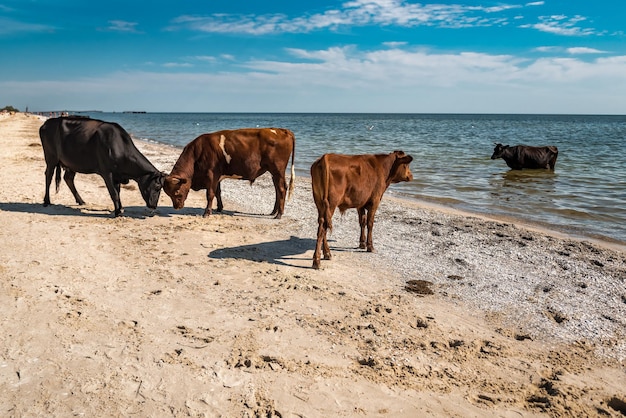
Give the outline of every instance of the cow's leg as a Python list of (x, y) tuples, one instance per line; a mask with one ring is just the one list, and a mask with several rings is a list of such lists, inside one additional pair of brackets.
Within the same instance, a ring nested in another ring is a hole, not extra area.
[(123, 211), (121, 202), (120, 197), (120, 184), (114, 182), (112, 173), (109, 173), (102, 176), (104, 180), (109, 193), (114, 205), (114, 216), (117, 217), (121, 215)]
[(324, 227), (323, 242), (323, 251), (324, 259), (327, 260), (331, 260), (331, 254), (327, 238), (328, 227)]
[[(203, 217), (209, 217), (212, 213), (212, 203), (215, 196), (219, 191), (220, 196), (221, 194), (221, 190), (220, 186), (219, 181), (216, 182), (212, 179), (210, 179), (207, 184), (206, 191), (207, 205), (204, 212)], [(221, 195), (219, 199), (221, 200)]]
[(334, 209), (327, 208), (329, 209), (325, 211), (324, 222), (323, 247), (323, 254), (325, 260), (331, 260), (331, 255), (330, 250), (327, 239), (328, 230), (332, 229), (332, 218), (334, 214)]
[(332, 228), (331, 220), (334, 212), (334, 210), (328, 210), (328, 204), (325, 205), (316, 201), (316, 205), (318, 208), (318, 228), (316, 246), (313, 258), (313, 269), (319, 269), (320, 265), (320, 256), (323, 252), (324, 260), (331, 260), (331, 254), (327, 239), (328, 230)]
[(379, 204), (373, 204), (367, 211), (367, 237), (366, 246), (367, 252), (374, 252), (373, 239), (373, 232), (374, 218), (378, 205)]
[(366, 233), (365, 235), (366, 222), (367, 218), (366, 217), (366, 212), (365, 207), (359, 207), (361, 208), (357, 208), (360, 228), (359, 247), (357, 248), (361, 249), (365, 249), (366, 247)]
[(549, 166), (548, 168), (553, 171), (554, 171), (555, 167), (555, 165), (557, 157), (555, 156), (551, 158), (549, 162)]
[(276, 196), (274, 208), (270, 215), (275, 215), (275, 219), (279, 219), (283, 216), (287, 189), (286, 178), (285, 180), (284, 169), (283, 172), (272, 173), (272, 177), (275, 189), (275, 194)]
[(320, 260), (322, 252), (325, 260), (331, 260), (331, 255), (330, 250), (327, 239), (328, 225), (323, 215), (318, 216), (318, 226), (316, 246), (314, 253), (313, 260), (313, 269), (319, 269), (320, 265)]
[(45, 182), (45, 194), (44, 199), (43, 206), (49, 206), (50, 204), (50, 196), (49, 189), (54, 175), (54, 171), (57, 164), (47, 163), (45, 174), (46, 179)]
[(324, 226), (323, 219), (319, 217), (318, 221), (318, 225), (317, 238), (316, 245), (313, 257), (313, 269), (320, 269), (320, 257), (322, 249), (323, 243), (325, 240), (325, 236), (326, 232)]
[(67, 169), (66, 169), (63, 177), (65, 181), (73, 195), (78, 205), (84, 205), (85, 203), (77, 191), (76, 187), (75, 186), (74, 179), (76, 174), (77, 173), (71, 170)]
[(217, 207), (216, 211), (218, 212), (222, 212), (223, 210), (223, 204), (221, 194), (221, 181), (217, 186), (216, 193)]

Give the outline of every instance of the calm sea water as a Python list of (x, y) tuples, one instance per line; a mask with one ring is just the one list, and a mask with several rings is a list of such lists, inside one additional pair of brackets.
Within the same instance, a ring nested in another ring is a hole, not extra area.
[[(309, 175), (309, 168), (315, 159), (326, 152), (349, 153), (385, 153), (401, 149), (415, 158), (411, 166), (415, 178), (413, 182), (394, 185), (387, 192), (477, 213), (505, 216), (534, 223), (581, 237), (599, 238), (626, 244), (626, 116), (528, 115), (369, 114), (161, 113), (88, 113), (92, 117), (119, 123), (134, 137), (182, 147), (202, 133), (226, 129), (273, 126), (291, 129), (296, 134), (296, 167), (299, 175)], [(495, 142), (512, 145), (555, 145), (560, 150), (554, 173), (540, 170), (510, 171), (503, 160), (490, 160)]]

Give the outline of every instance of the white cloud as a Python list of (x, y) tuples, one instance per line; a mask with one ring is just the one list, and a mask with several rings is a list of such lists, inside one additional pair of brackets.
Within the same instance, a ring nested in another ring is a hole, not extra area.
[(487, 26), (505, 24), (509, 18), (497, 15), (508, 10), (523, 7), (518, 5), (502, 5), (487, 7), (456, 4), (428, 4), (410, 3), (404, 0), (353, 0), (344, 3), (340, 9), (330, 9), (320, 13), (292, 18), (282, 14), (253, 16), (249, 15), (215, 14), (208, 16), (199, 16), (183, 15), (174, 20), (170, 30), (184, 28), (190, 30), (211, 33), (244, 33), (258, 35), (273, 33), (304, 33), (324, 29), (336, 29), (343, 26), (394, 25), (405, 27), (426, 26), (433, 26), (453, 28)]
[(186, 63), (184, 63), (173, 62), (163, 63), (163, 67), (170, 68), (190, 68), (194, 66), (190, 63), (184, 62)]
[(136, 28), (138, 24), (135, 22), (131, 22), (120, 20), (109, 20), (109, 25), (106, 29), (110, 31), (121, 32), (138, 33)]
[(604, 51), (592, 48), (584, 47), (572, 47), (567, 49), (567, 52), (574, 55), (575, 54), (602, 54), (607, 52), (605, 51)]
[(596, 34), (595, 30), (591, 28), (583, 28), (579, 26), (579, 23), (586, 21), (586, 18), (578, 15), (570, 18), (563, 15), (554, 15), (550, 16), (543, 16), (539, 17), (540, 23), (521, 25), (522, 28), (532, 28), (544, 32), (567, 36), (586, 36)]
[(538, 52), (549, 53), (557, 51), (561, 49), (560, 47), (552, 46), (543, 46), (533, 49)]
[(408, 45), (407, 44), (407, 42), (397, 41), (393, 42), (384, 42), (383, 45), (390, 48), (397, 48)]
[(121, 105), (153, 111), (213, 111), (420, 112), (497, 112), (512, 113), (535, 112), (570, 113), (623, 113), (626, 94), (626, 56), (604, 57), (587, 62), (574, 58), (545, 57), (531, 61), (508, 55), (496, 55), (473, 52), (445, 54), (389, 48), (365, 52), (353, 46), (320, 50), (291, 49), (292, 59), (277, 61), (262, 60), (246, 62), (235, 71), (202, 72), (173, 70), (169, 72), (117, 72), (101, 78), (87, 78), (64, 81), (19, 82), (0, 80), (0, 88), (5, 98), (15, 105), (45, 108), (48, 102), (55, 108), (82, 109), (89, 108), (118, 109)]
[(534, 48), (534, 51), (539, 52), (546, 53), (565, 52), (572, 55), (595, 54), (605, 54), (609, 52), (604, 51), (593, 48), (585, 47), (574, 47), (566, 48), (558, 46), (542, 46), (540, 47)]

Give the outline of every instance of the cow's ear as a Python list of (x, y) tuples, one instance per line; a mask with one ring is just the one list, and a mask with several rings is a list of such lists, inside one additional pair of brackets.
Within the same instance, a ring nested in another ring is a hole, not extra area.
[(397, 160), (399, 161), (397, 162), (404, 164), (409, 164), (412, 160), (413, 162), (413, 157), (410, 155), (405, 155)]
[(174, 185), (178, 185), (185, 184), (187, 181), (187, 179), (182, 178), (174, 176), (168, 176), (166, 177), (166, 181), (167, 181)]

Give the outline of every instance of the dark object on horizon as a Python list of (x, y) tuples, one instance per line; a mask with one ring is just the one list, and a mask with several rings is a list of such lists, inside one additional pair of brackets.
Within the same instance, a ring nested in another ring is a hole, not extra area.
[(120, 184), (127, 184), (131, 178), (137, 182), (143, 198), (149, 209), (156, 209), (165, 174), (158, 171), (142, 153), (137, 149), (130, 136), (122, 127), (115, 123), (110, 123), (95, 119), (69, 116), (49, 119), (42, 125), (39, 131), (46, 163), (46, 187), (44, 201), (44, 206), (50, 205), (49, 190), (53, 175), (56, 169), (55, 183), (58, 192), (61, 179), (61, 168), (65, 169), (64, 179), (79, 206), (85, 203), (76, 190), (74, 180), (76, 173), (99, 174), (104, 180), (114, 205), (114, 215), (119, 216), (123, 211), (120, 196)]
[[(217, 212), (223, 211), (220, 182), (226, 178), (249, 180), (251, 184), (260, 176), (267, 172), (271, 173), (276, 195), (275, 205), (271, 214), (280, 219), (283, 213), (288, 190), (290, 197), (294, 189), (295, 171), (294, 165), (295, 151), (295, 136), (291, 130), (279, 128), (246, 128), (248, 129), (225, 130), (201, 135), (185, 146), (170, 174), (165, 178), (164, 191), (172, 200), (174, 209), (182, 209), (190, 189), (197, 191), (206, 188), (207, 204), (203, 217), (209, 216), (212, 212), (213, 197), (217, 197)], [(291, 157), (291, 177), (288, 189), (286, 182), (285, 172)]]
[[(327, 232), (332, 229), (332, 218), (336, 207), (343, 213), (349, 208), (357, 208), (360, 228), (359, 248), (374, 252), (372, 233), (374, 221), (374, 216), (384, 193), (390, 184), (413, 180), (409, 165), (413, 158), (401, 151), (395, 151), (389, 154), (360, 155), (325, 154), (314, 162), (311, 167), (312, 187), (313, 195), (318, 213), (318, 229), (316, 246), (313, 257), (313, 269), (320, 269), (320, 254), (323, 250), (324, 260), (331, 260), (331, 255), (327, 239)], [(367, 225), (367, 239), (364, 233)]]
[(491, 159), (503, 158), (509, 168), (516, 170), (527, 169), (545, 169), (554, 170), (555, 165), (558, 155), (558, 150), (556, 146), (543, 146), (539, 147), (520, 145), (510, 147), (510, 146), (496, 143)]

